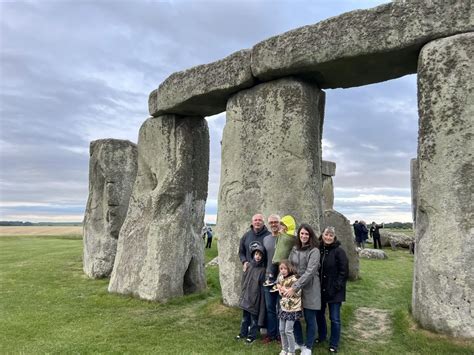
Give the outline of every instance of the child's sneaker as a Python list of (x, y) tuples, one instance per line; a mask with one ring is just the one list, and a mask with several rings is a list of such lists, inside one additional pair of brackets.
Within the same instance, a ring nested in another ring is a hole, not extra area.
[(245, 338), (240, 335), (238, 335), (234, 338), (236, 341), (242, 340)]
[(263, 286), (268, 287), (274, 286), (275, 284), (275, 282), (268, 279), (263, 283)]
[(337, 353), (338, 352), (336, 347), (330, 346), (329, 348), (329, 352), (333, 353)]
[(245, 340), (246, 344), (250, 344), (249, 345), (253, 343), (255, 340), (255, 339), (250, 338), (246, 338)]

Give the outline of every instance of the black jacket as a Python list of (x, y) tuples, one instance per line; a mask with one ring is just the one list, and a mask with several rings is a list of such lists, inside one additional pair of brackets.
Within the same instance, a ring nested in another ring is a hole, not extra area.
[(340, 245), (340, 241), (336, 240), (333, 244), (327, 246), (322, 243), (320, 247), (321, 259), (320, 277), (321, 283), (322, 302), (333, 303), (337, 303), (345, 301), (346, 285), (348, 274), (348, 260), (345, 252)]
[[(239, 307), (254, 315), (258, 315), (258, 325), (262, 326), (264, 325), (265, 309), (265, 305), (263, 289), (263, 284), (265, 277), (265, 257), (257, 264), (254, 259), (250, 261), (250, 264), (243, 276), (242, 281), (242, 288), (239, 300)], [(256, 248), (264, 253), (263, 247)]]
[(248, 231), (244, 234), (240, 241), (239, 250), (239, 257), (242, 264), (247, 261), (250, 262), (252, 258), (250, 250), (250, 243), (257, 241), (263, 245), (263, 238), (270, 233), (266, 227), (267, 226), (263, 226), (263, 227), (259, 232), (255, 233), (253, 227)]

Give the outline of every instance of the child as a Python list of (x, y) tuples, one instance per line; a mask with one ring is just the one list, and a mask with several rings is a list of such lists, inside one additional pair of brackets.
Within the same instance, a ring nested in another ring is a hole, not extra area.
[(265, 312), (265, 305), (262, 286), (265, 276), (265, 251), (263, 245), (258, 242), (252, 242), (249, 247), (251, 252), (252, 260), (243, 275), (241, 295), (239, 301), (239, 307), (243, 309), (243, 313), (240, 332), (236, 338), (237, 340), (244, 339), (247, 344), (251, 344), (255, 341), (259, 324), (263, 324)]
[(294, 266), (287, 260), (280, 260), (279, 273), (276, 286), (281, 297), (280, 303), (279, 320), (279, 325), (282, 348), (280, 355), (291, 355), (295, 354), (295, 341), (293, 329), (294, 323), (296, 320), (302, 317), (301, 290), (297, 291), (294, 295), (290, 297), (286, 296), (286, 293), (297, 280)]

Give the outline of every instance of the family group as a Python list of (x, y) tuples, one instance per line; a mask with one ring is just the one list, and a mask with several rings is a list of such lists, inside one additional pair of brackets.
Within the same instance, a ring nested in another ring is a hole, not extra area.
[[(241, 238), (239, 248), (239, 255), (243, 270), (242, 288), (239, 305), (243, 310), (240, 332), (236, 339), (250, 344), (255, 341), (260, 328), (266, 328), (267, 332), (263, 339), (263, 343), (281, 342), (281, 355), (292, 355), (299, 349), (302, 355), (311, 354), (313, 346), (326, 343), (327, 339), (326, 308), (329, 312), (330, 334), (328, 348), (329, 352), (337, 353), (341, 332), (341, 306), (345, 298), (348, 273), (348, 259), (337, 238), (334, 227), (327, 227), (318, 238), (310, 225), (303, 223), (298, 226), (292, 216), (281, 217), (273, 213), (268, 218), (268, 229), (262, 214), (254, 214), (250, 228)], [(305, 332), (302, 324), (304, 318)]]

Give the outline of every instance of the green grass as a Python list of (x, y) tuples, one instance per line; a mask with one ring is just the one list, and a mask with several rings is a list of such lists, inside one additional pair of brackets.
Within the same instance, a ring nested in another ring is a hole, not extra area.
[[(221, 304), (217, 267), (207, 268), (208, 288), (205, 292), (176, 299), (166, 304), (153, 303), (107, 293), (107, 280), (90, 280), (82, 273), (82, 240), (76, 238), (44, 237), (1, 237), (0, 242), (0, 353), (137, 353), (178, 354), (222, 354), (237, 353), (275, 354), (280, 351), (276, 345), (266, 346), (260, 343), (249, 346), (234, 341), (233, 337), (238, 333), (241, 311), (226, 307)], [(413, 324), (408, 312), (411, 294), (412, 257), (406, 251), (400, 250), (395, 252), (388, 250), (389, 259), (383, 261), (361, 260), (361, 280), (349, 284), (347, 301), (343, 307), (343, 335), (340, 352), (348, 354), (364, 353), (383, 354), (472, 354), (474, 350), (472, 344), (418, 330)], [(355, 318), (354, 311), (361, 306), (388, 309), (393, 321), (393, 329), (384, 344), (360, 341), (348, 335)], [(212, 249), (206, 249), (206, 262), (217, 255), (215, 240)], [(315, 354), (325, 354), (327, 349), (315, 348)]]

